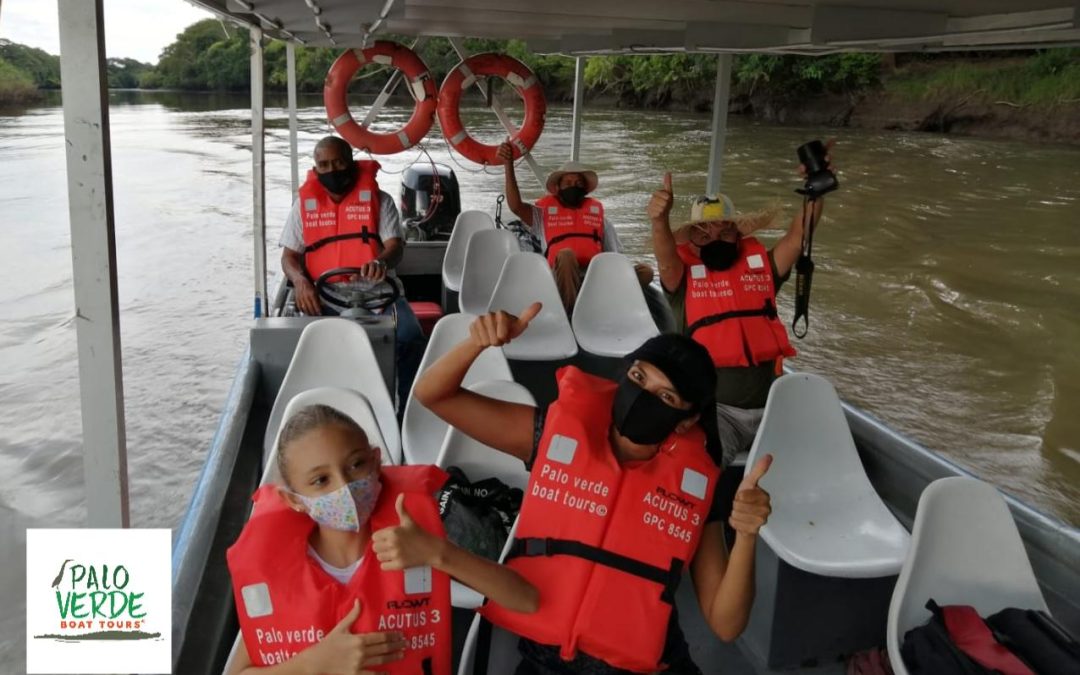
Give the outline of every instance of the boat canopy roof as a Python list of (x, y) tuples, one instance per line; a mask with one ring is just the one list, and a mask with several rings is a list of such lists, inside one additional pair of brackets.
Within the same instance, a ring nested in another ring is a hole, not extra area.
[(559, 53), (569, 55), (692, 52), (705, 53), (744, 52), (820, 54), (848, 51), (931, 51), (1027, 48), (1080, 44), (1080, 3), (1070, 0), (758, 0), (439, 0), (189, 0), (244, 25), (261, 27), (268, 36), (314, 46), (360, 47), (385, 34), (522, 39), (535, 53)]

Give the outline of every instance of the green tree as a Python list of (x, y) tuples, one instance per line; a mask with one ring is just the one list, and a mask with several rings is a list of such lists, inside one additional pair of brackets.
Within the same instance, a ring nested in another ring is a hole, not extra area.
[(123, 88), (127, 89), (139, 87), (142, 76), (153, 68), (152, 65), (128, 58), (108, 58), (107, 64), (108, 88)]
[(60, 88), (60, 65), (58, 56), (51, 55), (42, 50), (15, 43), (0, 44), (0, 57), (17, 70), (28, 76), (36, 87), (50, 89)]

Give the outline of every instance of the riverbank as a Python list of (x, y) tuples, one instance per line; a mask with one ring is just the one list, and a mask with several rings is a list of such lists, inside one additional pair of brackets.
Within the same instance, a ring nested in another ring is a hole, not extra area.
[(786, 124), (943, 133), (968, 136), (1080, 145), (1080, 67), (1074, 59), (1060, 59), (1058, 63), (1043, 64), (1031, 57), (986, 61), (917, 62), (881, 75), (880, 83), (868, 89), (843, 93), (827, 92), (795, 97), (779, 95), (773, 90), (741, 93), (733, 97), (729, 112), (780, 124)]

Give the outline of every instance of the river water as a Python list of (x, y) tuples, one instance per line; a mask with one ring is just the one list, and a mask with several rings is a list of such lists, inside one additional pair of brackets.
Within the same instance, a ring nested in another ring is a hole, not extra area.
[[(843, 189), (830, 197), (815, 243), (816, 269), (810, 331), (793, 366), (827, 375), (846, 399), (1009, 492), (1074, 525), (1080, 523), (1080, 244), (1076, 214), (1080, 204), (1080, 149), (888, 132), (844, 131), (834, 154)], [(174, 527), (182, 516), (246, 339), (252, 304), (251, 167), (248, 98), (191, 94), (115, 92), (110, 110), (132, 521), (138, 527)], [(62, 109), (55, 100), (18, 114), (0, 115), (0, 270), (0, 541), (0, 600), (0, 672), (21, 671), (25, 527), (79, 526), (84, 520), (80, 421)], [(689, 196), (704, 189), (711, 120), (701, 115), (611, 110), (586, 110), (582, 156), (600, 172), (599, 196), (632, 258), (651, 259), (643, 208), (665, 170), (673, 171), (677, 203), (674, 220), (689, 214)], [(795, 209), (794, 147), (827, 131), (754, 125), (735, 119), (729, 129), (723, 184), (738, 208), (751, 209), (780, 200)], [(291, 202), (287, 123), (283, 101), (271, 100), (267, 112), (268, 259), (277, 284), (277, 236)], [(466, 208), (493, 209), (502, 174), (454, 165)], [(569, 155), (570, 110), (554, 107), (535, 157), (550, 169)], [(302, 168), (316, 139), (327, 132), (319, 98), (303, 98), (300, 112)], [(400, 169), (421, 155), (414, 151), (384, 159), (383, 188), (397, 195)], [(436, 161), (452, 163), (436, 128), (425, 145)], [(468, 119), (496, 130), (486, 111), (473, 111)], [(395, 108), (384, 119), (389, 124), (403, 122), (409, 111)], [(523, 187), (539, 196), (523, 165), (518, 171)], [(790, 289), (780, 298), (784, 317), (791, 317)]]

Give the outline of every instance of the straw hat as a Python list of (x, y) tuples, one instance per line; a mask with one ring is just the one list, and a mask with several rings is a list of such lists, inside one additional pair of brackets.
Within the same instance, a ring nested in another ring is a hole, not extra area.
[(558, 193), (558, 185), (563, 175), (570, 173), (578, 173), (583, 175), (586, 185), (586, 194), (590, 193), (594, 191), (598, 184), (598, 178), (596, 172), (577, 162), (568, 161), (550, 174), (547, 179), (546, 186), (549, 193), (554, 194)]
[(736, 212), (731, 201), (726, 195), (719, 194), (715, 196), (700, 196), (695, 199), (691, 209), (690, 220), (676, 227), (677, 231), (688, 232), (685, 228), (694, 225), (722, 221), (733, 221), (741, 235), (747, 236), (760, 229), (770, 227), (776, 219), (780, 209), (776, 205), (753, 212), (747, 213)]

